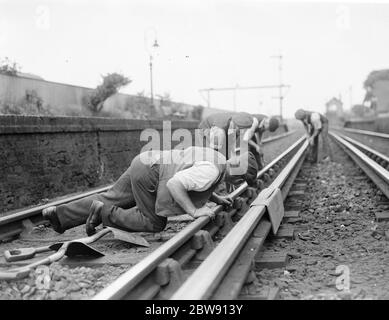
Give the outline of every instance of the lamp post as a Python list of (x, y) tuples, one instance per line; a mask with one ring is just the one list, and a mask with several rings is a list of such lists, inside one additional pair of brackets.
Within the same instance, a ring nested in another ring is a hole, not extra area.
[(159, 47), (159, 45), (156, 39), (155, 39), (154, 43), (152, 46), (150, 53), (150, 60), (149, 64), (150, 70), (150, 81), (151, 99), (151, 105), (154, 106), (154, 102), (153, 85), (153, 76), (152, 72), (153, 64), (153, 55)]

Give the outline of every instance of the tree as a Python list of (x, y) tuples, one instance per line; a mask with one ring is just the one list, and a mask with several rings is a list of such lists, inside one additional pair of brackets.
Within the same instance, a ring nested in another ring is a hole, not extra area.
[(369, 104), (371, 109), (375, 110), (377, 106), (377, 98), (374, 96), (373, 91), (374, 84), (378, 81), (389, 81), (389, 69), (384, 69), (382, 70), (377, 70), (370, 72), (370, 73), (367, 78), (364, 82), (364, 88), (366, 92), (363, 102), (365, 104)]
[(0, 63), (0, 74), (4, 74), (14, 76), (16, 76), (20, 68), (17, 63), (13, 62), (12, 63), (8, 57), (5, 57)]
[(129, 78), (117, 73), (113, 73), (102, 76), (103, 80), (102, 84), (100, 84), (97, 88), (92, 91), (92, 93), (84, 98), (84, 103), (95, 116), (102, 110), (104, 102), (111, 96), (117, 93), (121, 87), (125, 86), (131, 82)]
[(385, 69), (383, 70), (377, 70), (370, 72), (370, 73), (367, 78), (364, 82), (364, 87), (367, 91), (370, 87), (371, 89), (376, 81), (385, 80), (389, 81), (389, 69)]

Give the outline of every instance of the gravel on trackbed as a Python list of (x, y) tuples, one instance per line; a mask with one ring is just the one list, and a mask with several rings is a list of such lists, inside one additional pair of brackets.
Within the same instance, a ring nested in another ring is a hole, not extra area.
[[(171, 238), (180, 230), (185, 227), (187, 223), (174, 222), (169, 224), (163, 232), (152, 234), (141, 233), (151, 244), (150, 248), (135, 247), (112, 239), (109, 235), (92, 244), (94, 248), (108, 255), (118, 254), (131, 257), (134, 262), (120, 265), (73, 266), (56, 262), (51, 264), (46, 268), (39, 269), (32, 271), (28, 277), (19, 280), (5, 281), (0, 281), (0, 299), (53, 300), (65, 299), (72, 300), (89, 299), (127, 270), (135, 263), (157, 248), (164, 241)], [(80, 238), (85, 236), (84, 225), (66, 231), (63, 235), (56, 234), (50, 227), (38, 226), (30, 233), (12, 242), (0, 244), (0, 254), (7, 249), (22, 247), (38, 247), (61, 241)], [(284, 151), (301, 136), (301, 132), (295, 132), (289, 136), (264, 144), (265, 163), (269, 163), (273, 159)], [(6, 269), (6, 264), (1, 254), (0, 255), (1, 270)], [(44, 282), (45, 270), (48, 274), (50, 281)]]
[[(339, 147), (335, 143), (331, 143), (335, 161), (313, 165), (305, 162), (298, 177), (307, 182), (307, 187), (300, 203), (300, 222), (297, 218), (295, 225), (295, 240), (274, 240), (266, 243), (266, 250), (287, 252), (290, 259), (286, 268), (264, 269), (257, 272), (258, 282), (257, 290), (272, 287), (280, 288), (279, 299), (389, 299), (389, 222), (376, 222), (375, 213), (389, 210), (388, 200)], [(285, 204), (298, 203), (296, 199), (289, 199)], [(347, 275), (349, 271), (350, 287), (347, 291)]]

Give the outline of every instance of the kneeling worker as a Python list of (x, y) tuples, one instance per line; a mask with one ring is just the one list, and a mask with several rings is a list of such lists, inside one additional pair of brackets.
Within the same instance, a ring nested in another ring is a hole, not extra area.
[(266, 130), (273, 132), (277, 130), (279, 126), (279, 120), (275, 117), (269, 117), (265, 115), (261, 114), (254, 114), (253, 116), (258, 120), (258, 125), (255, 129), (254, 133), (251, 137), (249, 136), (243, 138), (245, 139), (249, 139), (248, 144), (249, 142), (249, 149), (254, 155), (257, 161), (258, 166), (258, 170), (261, 170), (264, 166), (262, 143), (263, 135)]
[(250, 185), (256, 181), (257, 173), (257, 167), (253, 155), (248, 152), (238, 157), (234, 157), (227, 161), (221, 153), (209, 148), (191, 147), (182, 150), (147, 151), (140, 154), (133, 159), (130, 166), (107, 192), (92, 195), (88, 197), (55, 207), (49, 207), (43, 211), (43, 216), (50, 221), (55, 231), (62, 233), (66, 230), (85, 223), (88, 236), (94, 234), (98, 225), (110, 226), (129, 231), (159, 232), (165, 228), (168, 216), (184, 214), (188, 214), (195, 218), (203, 216), (214, 217), (214, 211), (205, 205), (208, 200), (221, 204), (230, 204), (231, 200), (227, 197), (217, 195), (213, 192), (218, 184), (224, 179), (233, 183), (237, 183), (245, 179)]
[(309, 137), (309, 143), (313, 148), (312, 152), (313, 156), (313, 162), (318, 162), (319, 140), (319, 134), (321, 135), (323, 144), (323, 148), (324, 160), (332, 160), (332, 155), (328, 139), (328, 127), (329, 122), (327, 118), (321, 114), (317, 112), (312, 112), (300, 109), (295, 112), (295, 118), (303, 122), (304, 127), (306, 130)]

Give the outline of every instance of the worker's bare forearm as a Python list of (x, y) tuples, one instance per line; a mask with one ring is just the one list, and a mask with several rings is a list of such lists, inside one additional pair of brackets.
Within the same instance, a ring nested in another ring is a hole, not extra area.
[(312, 138), (314, 138), (318, 135), (320, 131), (319, 130), (315, 130), (312, 136)]
[(172, 178), (168, 181), (167, 185), (166, 185), (170, 193), (173, 198), (182, 208), (185, 212), (192, 216), (194, 215), (196, 208), (189, 197), (187, 191), (184, 187), (181, 182)]
[(254, 142), (253, 140), (249, 140), (248, 144), (249, 142), (249, 146), (250, 145), (255, 148), (257, 148), (259, 145)]
[(258, 146), (262, 145), (261, 144), (262, 133), (261, 132), (261, 137), (257, 131), (255, 134), (256, 141)]

